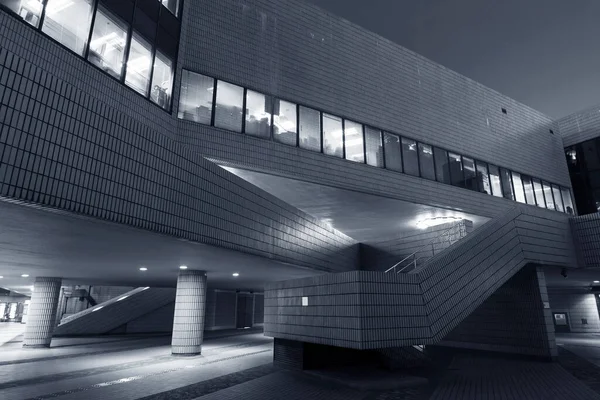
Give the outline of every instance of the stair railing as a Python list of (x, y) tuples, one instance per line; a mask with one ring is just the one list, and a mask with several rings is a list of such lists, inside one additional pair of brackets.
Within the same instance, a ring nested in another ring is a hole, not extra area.
[[(459, 235), (463, 233), (463, 227), (459, 224), (456, 224), (445, 230), (437, 236), (432, 239), (427, 243), (385, 271), (386, 274), (393, 271), (396, 273), (401, 273), (409, 267), (417, 268), (417, 265), (420, 260), (432, 258), (435, 254), (435, 247), (436, 241), (440, 240), (439, 244), (447, 241), (449, 245), (448, 247), (452, 244), (451, 233), (458, 225), (459, 231)], [(424, 255), (418, 256), (418, 254), (428, 249), (431, 245), (431, 255)]]

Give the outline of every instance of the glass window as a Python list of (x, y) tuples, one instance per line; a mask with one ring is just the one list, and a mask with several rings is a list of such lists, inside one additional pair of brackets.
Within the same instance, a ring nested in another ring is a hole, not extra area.
[(214, 79), (203, 75), (184, 70), (182, 72), (180, 96), (178, 114), (178, 118), (209, 125), (211, 124), (213, 105)]
[(363, 125), (350, 121), (346, 120), (344, 122), (344, 134), (345, 156), (347, 160), (363, 163), (365, 159), (364, 154)]
[(555, 205), (552, 192), (551, 185), (546, 182), (542, 182), (543, 186), (544, 194), (546, 201), (546, 205), (548, 209), (555, 209)]
[(435, 180), (435, 172), (434, 161), (433, 150), (432, 146), (420, 143), (418, 145), (419, 154), (419, 158), (421, 177), (432, 180)]
[(120, 79), (123, 68), (123, 62), (127, 37), (127, 32), (128, 28), (126, 23), (122, 21), (99, 4), (94, 24), (88, 57), (88, 60), (93, 64), (99, 67), (111, 75)]
[(486, 193), (492, 196), (492, 193), (489, 176), (487, 163), (482, 162), (480, 161), (476, 161), (477, 185), (477, 189), (481, 192)]
[(302, 148), (319, 152), (321, 151), (321, 127), (320, 112), (316, 110), (301, 106), (300, 108), (299, 146)]
[(0, 4), (1, 4), (20, 16), (23, 20), (27, 22), (31, 25), (37, 28), (39, 25), (40, 16), (43, 8), (43, 0), (0, 0)]
[(564, 204), (565, 208), (565, 212), (571, 215), (575, 215), (575, 211), (574, 209), (570, 190), (567, 188), (561, 188), (562, 197)]
[(490, 164), (489, 167), (490, 182), (491, 184), (492, 194), (497, 197), (503, 197), (502, 190), (502, 185), (501, 185), (499, 169), (498, 167)]
[(418, 154), (417, 149), (417, 145), (416, 141), (404, 138), (401, 139), (402, 147), (402, 153), (404, 173), (415, 176), (419, 176)]
[(450, 171), (450, 166), (448, 158), (448, 154), (447, 151), (439, 148), (434, 148), (434, 153), (436, 172), (436, 177), (437, 181), (442, 183), (451, 184)]
[(157, 51), (154, 63), (154, 67), (151, 86), (152, 88), (150, 95), (151, 100), (164, 109), (169, 109), (171, 102), (172, 83), (173, 75), (173, 62), (159, 51)]
[(330, 155), (343, 158), (343, 136), (342, 119), (333, 115), (323, 113), (323, 150), (324, 154)]
[(560, 188), (557, 185), (553, 184), (551, 186), (554, 197), (556, 210), (561, 212), (565, 212), (561, 196)]
[(247, 90), (246, 93), (245, 128), (245, 133), (248, 134), (265, 138), (270, 138), (271, 124), (271, 111), (272, 105), (271, 98), (255, 91)]
[(500, 181), (501, 179), (503, 197), (507, 199), (514, 200), (516, 200), (515, 199), (511, 177), (510, 171), (506, 169), (502, 168), (500, 168)]
[(366, 156), (366, 160), (368, 165), (379, 167), (384, 167), (382, 136), (381, 131), (367, 126), (365, 128)]
[(385, 164), (385, 168), (396, 171), (401, 172), (403, 171), (402, 164), (402, 160), (400, 140), (399, 136), (384, 132), (384, 144)]
[(463, 157), (463, 166), (465, 182), (465, 187), (471, 190), (478, 191), (477, 179), (477, 175), (475, 166), (475, 162), (472, 158)]
[(217, 85), (217, 91), (215, 109), (215, 118), (214, 125), (217, 127), (237, 132), (241, 132), (242, 126), (242, 114), (244, 91), (242, 87), (218, 80)]
[(543, 188), (540, 180), (538, 179), (532, 178), (532, 179), (534, 190), (536, 201), (536, 205), (543, 208), (546, 208), (545, 198)]
[(296, 104), (282, 100), (276, 99), (274, 101), (273, 124), (273, 130), (274, 140), (278, 142), (293, 146), (296, 146), (297, 142), (297, 108)]
[(520, 173), (512, 172), (512, 178), (514, 190), (515, 197), (516, 201), (522, 203), (526, 203), (525, 195)]
[(178, 16), (178, 5), (179, 1), (177, 0), (161, 0), (161, 1), (163, 5), (164, 6), (176, 16)]
[(83, 56), (87, 45), (91, 22), (93, 4), (93, 0), (47, 0), (45, 16), (42, 31), (79, 55)]
[(530, 177), (524, 176), (522, 176), (522, 180), (523, 184), (525, 197), (527, 204), (532, 205), (536, 205), (533, 184)]
[(130, 87), (142, 95), (147, 96), (148, 92), (150, 77), (152, 62), (152, 48), (149, 42), (141, 38), (138, 34), (134, 32), (130, 45), (127, 67), (125, 83)]
[(451, 183), (456, 186), (464, 187), (464, 176), (462, 162), (462, 157), (457, 154), (448, 152), (449, 160)]

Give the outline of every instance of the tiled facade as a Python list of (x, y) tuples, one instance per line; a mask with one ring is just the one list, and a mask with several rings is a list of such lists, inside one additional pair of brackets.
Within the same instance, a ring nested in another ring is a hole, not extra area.
[(571, 288), (549, 287), (548, 293), (551, 311), (554, 313), (566, 313), (568, 320), (569, 330), (574, 333), (600, 333), (600, 321), (598, 309), (598, 304), (595, 298), (598, 294), (592, 293), (586, 288)]

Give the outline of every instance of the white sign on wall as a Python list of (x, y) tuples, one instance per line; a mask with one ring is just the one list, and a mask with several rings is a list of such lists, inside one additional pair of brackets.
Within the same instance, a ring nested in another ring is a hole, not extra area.
[(302, 306), (308, 306), (308, 297), (302, 297)]

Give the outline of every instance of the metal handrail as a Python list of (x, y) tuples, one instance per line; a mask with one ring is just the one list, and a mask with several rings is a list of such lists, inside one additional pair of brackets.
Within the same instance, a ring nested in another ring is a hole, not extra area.
[[(440, 234), (414, 252), (407, 256), (399, 262), (394, 265), (384, 272), (387, 273), (395, 269), (404, 262), (431, 245), (437, 240), (441, 238), (447, 234), (455, 228), (459, 224), (454, 224), (453, 226), (445, 230)], [(416, 269), (417, 265), (416, 264), (419, 259), (425, 258), (424, 256), (422, 257), (415, 257), (413, 261), (408, 264), (395, 273), (400, 273), (408, 267), (413, 264)], [(433, 255), (435, 255), (435, 251), (433, 247), (432, 248)]]

